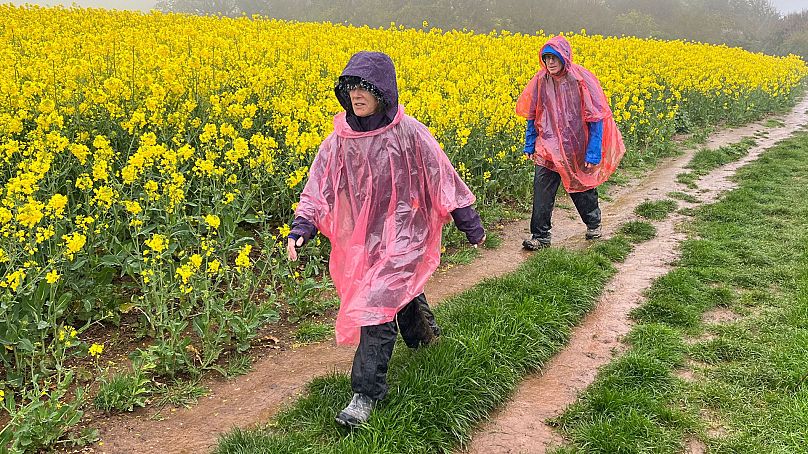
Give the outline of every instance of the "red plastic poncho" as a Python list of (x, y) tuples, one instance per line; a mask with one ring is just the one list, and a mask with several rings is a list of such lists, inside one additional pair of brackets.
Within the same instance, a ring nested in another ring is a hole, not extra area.
[(329, 269), (341, 301), (336, 327), (337, 343), (356, 344), (359, 340), (360, 327), (390, 322), (401, 308), (422, 292), (427, 280), (439, 265), (442, 226), (451, 219), (451, 211), (474, 204), (475, 197), (459, 176), (427, 128), (404, 112), (401, 105), (391, 125), (368, 132), (358, 132), (350, 129), (344, 111), (334, 118), (334, 131), (323, 143), (312, 165), (308, 179), (295, 214), (310, 220), (330, 240), (332, 247)]
[[(572, 62), (571, 44), (562, 36), (557, 36), (548, 40), (539, 53), (542, 68), (530, 81), (517, 101), (516, 114), (534, 121), (538, 135), (535, 148), (540, 165), (558, 173), (567, 192), (582, 192), (596, 187), (608, 179), (617, 167), (625, 152), (622, 137), (613, 118), (606, 97), (598, 80), (590, 71)], [(585, 122), (595, 122), (603, 120), (602, 162), (589, 171), (583, 169), (589, 132)], [(541, 56), (548, 45), (563, 55), (565, 70), (560, 76), (551, 76), (544, 65)]]

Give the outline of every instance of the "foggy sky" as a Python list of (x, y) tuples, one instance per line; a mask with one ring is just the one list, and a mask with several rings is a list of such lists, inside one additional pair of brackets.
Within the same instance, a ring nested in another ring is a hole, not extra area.
[[(12, 0), (12, 4), (19, 5), (27, 3), (50, 6), (59, 4), (67, 6), (75, 5), (82, 7), (103, 8), (108, 9), (148, 11), (155, 5), (155, 0), (31, 0), (27, 1), (23, 0)], [(771, 0), (770, 3), (782, 13), (785, 14), (808, 9), (808, 2), (805, 0)]]
[(62, 5), (68, 7), (74, 5), (79, 7), (111, 9), (122, 10), (148, 11), (155, 6), (156, 1), (152, 0), (12, 0), (12, 4), (17, 5), (32, 4), (46, 6)]

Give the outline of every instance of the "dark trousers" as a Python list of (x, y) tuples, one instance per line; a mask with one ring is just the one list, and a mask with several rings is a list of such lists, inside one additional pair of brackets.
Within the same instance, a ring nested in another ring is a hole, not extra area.
[[(535, 166), (534, 189), (532, 214), (530, 227), (532, 236), (540, 238), (549, 238), (551, 227), (551, 218), (556, 195), (561, 179), (559, 174), (542, 166)], [(597, 188), (586, 191), (569, 194), (581, 218), (588, 228), (595, 228), (601, 225), (601, 212), (599, 206)]]
[(354, 358), (351, 374), (352, 388), (354, 392), (366, 395), (376, 400), (384, 399), (388, 391), (386, 376), (399, 329), (407, 346), (413, 348), (428, 344), (440, 335), (440, 330), (435, 321), (434, 316), (427, 303), (423, 293), (411, 301), (398, 312), (394, 320), (380, 325), (361, 327), (360, 342)]

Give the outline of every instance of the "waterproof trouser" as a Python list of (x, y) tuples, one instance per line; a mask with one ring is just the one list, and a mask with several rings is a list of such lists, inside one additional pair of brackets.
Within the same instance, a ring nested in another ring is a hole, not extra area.
[[(551, 227), (551, 218), (556, 195), (561, 181), (559, 174), (542, 166), (535, 166), (533, 203), (530, 227), (532, 236), (538, 238), (549, 238)], [(601, 211), (599, 207), (597, 189), (593, 188), (584, 192), (569, 193), (572, 200), (581, 218), (588, 228), (593, 229), (601, 225)]]
[(407, 346), (413, 348), (431, 343), (440, 334), (440, 330), (435, 321), (434, 316), (427, 303), (423, 292), (401, 309), (397, 314), (394, 320), (380, 325), (367, 326), (361, 327), (360, 342), (354, 357), (351, 375), (352, 390), (370, 397), (375, 400), (380, 400), (384, 398), (389, 390), (386, 378), (388, 367), (399, 330)]

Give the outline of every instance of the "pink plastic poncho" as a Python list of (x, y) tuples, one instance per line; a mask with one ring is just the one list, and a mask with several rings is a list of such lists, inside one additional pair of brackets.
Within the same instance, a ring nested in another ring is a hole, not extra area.
[(439, 264), (442, 226), (451, 219), (451, 211), (474, 204), (476, 198), (461, 179), (425, 125), (404, 113), (403, 106), (399, 106), (395, 119), (385, 127), (367, 132), (357, 132), (348, 127), (345, 111), (334, 117), (334, 131), (323, 143), (314, 161), (295, 214), (310, 220), (330, 240), (332, 247), (329, 269), (341, 301), (336, 327), (337, 342), (341, 344), (357, 344), (361, 327), (389, 322), (401, 308), (422, 292), (427, 280)]
[[(625, 147), (604, 93), (597, 78), (585, 68), (572, 62), (571, 44), (562, 36), (557, 36), (548, 40), (539, 53), (542, 68), (530, 81), (517, 101), (516, 114), (534, 121), (538, 135), (535, 147), (539, 164), (560, 174), (562, 182), (567, 192), (582, 192), (596, 187), (608, 179), (617, 167), (625, 152)], [(590, 171), (583, 170), (589, 132), (585, 122), (595, 122), (603, 120), (602, 161)], [(551, 46), (563, 56), (565, 71), (559, 76), (551, 76), (544, 65), (541, 56), (547, 46)]]

